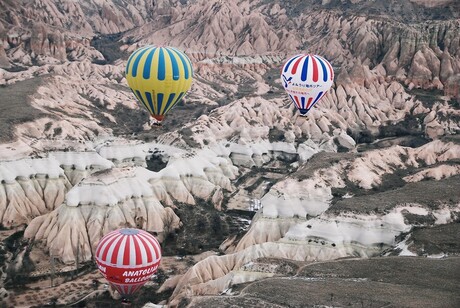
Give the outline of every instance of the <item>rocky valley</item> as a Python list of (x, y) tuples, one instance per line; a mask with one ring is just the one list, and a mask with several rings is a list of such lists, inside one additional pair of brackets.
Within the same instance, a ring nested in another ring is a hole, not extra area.
[[(119, 307), (120, 297), (97, 271), (94, 259), (96, 245), (107, 232), (124, 227), (140, 228), (153, 233), (162, 244), (163, 258), (158, 272), (131, 301), (135, 307), (421, 307), (457, 307), (460, 303), (458, 288), (460, 241), (460, 4), (454, 0), (393, 0), (382, 2), (366, 0), (249, 1), (245, 0), (76, 1), (66, 0), (1, 1), (0, 7), (0, 299), (2, 307), (40, 307), (44, 306)], [(126, 83), (125, 70), (128, 57), (136, 49), (147, 44), (177, 47), (191, 58), (195, 77), (190, 92), (166, 117), (162, 126), (149, 126), (149, 115), (137, 101)], [(283, 89), (279, 72), (287, 57), (306, 52), (322, 55), (332, 63), (336, 75), (332, 88), (305, 118), (300, 116)]]

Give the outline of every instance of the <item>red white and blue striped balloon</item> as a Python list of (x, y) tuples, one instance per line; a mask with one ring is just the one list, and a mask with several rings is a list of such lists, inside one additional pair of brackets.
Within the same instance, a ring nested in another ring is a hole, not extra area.
[(96, 261), (99, 270), (111, 285), (123, 296), (132, 294), (145, 284), (157, 270), (161, 259), (161, 249), (160, 245), (154, 236), (144, 230), (136, 229), (126, 228), (113, 231), (105, 235), (100, 241), (96, 249)]
[(321, 56), (310, 54), (299, 54), (289, 59), (282, 68), (281, 77), (283, 85), (291, 100), (299, 111), (301, 115), (306, 115), (313, 106), (320, 101), (333, 84), (334, 72), (330, 63)]

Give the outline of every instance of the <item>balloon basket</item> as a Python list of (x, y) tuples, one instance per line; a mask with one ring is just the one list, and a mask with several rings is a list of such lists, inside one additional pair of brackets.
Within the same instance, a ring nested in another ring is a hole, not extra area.
[(154, 127), (155, 126), (160, 127), (162, 126), (162, 122), (157, 120), (158, 119), (152, 118), (150, 120), (150, 127)]
[(124, 297), (121, 301), (121, 305), (124, 307), (131, 307), (131, 301), (129, 299), (125, 298)]

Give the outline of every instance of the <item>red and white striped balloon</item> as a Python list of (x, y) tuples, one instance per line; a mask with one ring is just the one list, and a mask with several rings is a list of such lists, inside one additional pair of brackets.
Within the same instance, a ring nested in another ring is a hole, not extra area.
[(333, 84), (334, 76), (334, 72), (330, 63), (325, 59), (317, 55), (309, 54), (299, 54), (287, 60), (281, 71), (281, 78), (285, 89), (293, 103), (299, 111), (301, 115), (306, 115), (311, 108), (322, 99)]
[(150, 279), (152, 275), (156, 272), (161, 260), (161, 249), (160, 245), (154, 236), (144, 230), (136, 229), (126, 228), (113, 231), (105, 235), (100, 241), (96, 249), (96, 262), (99, 270), (111, 285), (116, 288), (121, 295), (129, 295), (135, 292)]

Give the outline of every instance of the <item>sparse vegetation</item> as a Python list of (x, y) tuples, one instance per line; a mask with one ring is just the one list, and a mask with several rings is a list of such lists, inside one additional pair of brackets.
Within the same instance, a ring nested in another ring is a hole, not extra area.
[(412, 95), (413, 95), (419, 100), (423, 103), (424, 107), (430, 108), (434, 107), (433, 106), (436, 102), (440, 102), (442, 101), (441, 96), (442, 96), (444, 95), (443, 91), (439, 90), (427, 90), (415, 88), (407, 92)]
[(154, 152), (150, 157), (146, 159), (147, 167), (147, 169), (153, 171), (157, 172), (163, 169), (167, 164), (167, 159), (160, 154), (161, 153)]
[(38, 87), (42, 84), (42, 80), (44, 77), (35, 78), (17, 82), (13, 84), (5, 86), (0, 84), (0, 143), (11, 142), (14, 138), (14, 131), (13, 126), (19, 124), (32, 121), (46, 115), (39, 110), (31, 106), (29, 102), (29, 96), (35, 93)]
[(120, 46), (124, 44), (119, 40), (123, 37), (121, 33), (117, 33), (115, 34), (100, 34), (92, 39), (91, 46), (95, 48), (101, 52), (105, 59), (106, 60), (96, 60), (95, 63), (103, 65), (104, 64), (112, 64), (114, 61), (129, 56), (120, 50)]
[(175, 211), (184, 225), (172, 236), (171, 235), (163, 249), (163, 255), (179, 255), (183, 256), (192, 254), (196, 254), (210, 250), (217, 250), (222, 241), (228, 236), (239, 232), (240, 228), (238, 222), (233, 219), (226, 219), (230, 214), (217, 211), (211, 203), (201, 200), (199, 204), (193, 207), (180, 203)]
[(295, 307), (333, 306), (340, 307), (346, 306), (359, 307), (401, 306), (423, 306), (430, 305), (437, 306), (440, 302), (447, 307), (454, 306), (460, 299), (460, 295), (456, 292), (459, 278), (455, 276), (459, 266), (458, 258), (453, 258), (446, 260), (402, 257), (398, 258), (379, 258), (364, 260), (347, 260), (306, 264), (295, 277), (270, 278), (246, 284), (238, 296), (228, 297), (211, 296), (199, 298), (194, 298), (188, 307), (223, 307), (236, 306), (240, 307), (263, 306), (269, 307), (277, 305)]
[(60, 127), (58, 127), (54, 129), (53, 132), (54, 133), (53, 136), (56, 137), (60, 135), (61, 135), (62, 132), (62, 128)]
[(285, 137), (284, 133), (286, 132), (280, 130), (275, 127), (271, 127), (269, 133), (269, 141), (273, 143), (274, 142), (280, 142), (285, 141)]
[(455, 176), (450, 178), (438, 181), (430, 180), (413, 183), (408, 183), (402, 187), (394, 189), (387, 189), (390, 187), (379, 187), (380, 192), (371, 191), (357, 188), (349, 189), (353, 187), (348, 186), (348, 192), (356, 196), (349, 199), (340, 199), (334, 202), (328, 211), (332, 213), (337, 213), (343, 211), (363, 212), (370, 211), (374, 211), (376, 207), (379, 212), (384, 212), (392, 208), (397, 205), (405, 203), (417, 203), (434, 209), (439, 207), (440, 203), (451, 204), (455, 204), (460, 201), (460, 195), (457, 193), (460, 176)]
[(391, 124), (385, 125), (380, 127), (379, 132), (379, 138), (394, 137), (398, 137), (410, 135), (415, 136), (423, 136), (422, 123), (423, 125), (423, 117), (419, 115), (420, 116), (415, 116), (408, 114), (403, 121), (399, 122), (395, 124)]
[(448, 224), (435, 226), (427, 228), (416, 228), (412, 233), (410, 239), (413, 243), (411, 247), (418, 255), (422, 255), (429, 256), (443, 254), (453, 256), (460, 256), (460, 240), (458, 236), (460, 233), (460, 215), (455, 222)]

